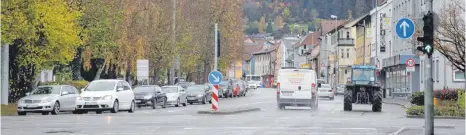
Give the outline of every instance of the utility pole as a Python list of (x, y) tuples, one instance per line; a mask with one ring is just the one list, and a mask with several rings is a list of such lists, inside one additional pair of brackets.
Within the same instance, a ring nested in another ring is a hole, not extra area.
[(434, 23), (433, 4), (433, 0), (428, 0), (426, 4), (428, 12), (423, 18), (424, 25), (423, 29), (423, 33), (424, 33), (423, 37), (419, 37), (418, 36), (417, 41), (421, 41), (423, 44), (423, 46), (418, 46), (416, 50), (421, 51), (425, 54), (427, 54), (427, 56), (425, 64), (425, 71), (426, 81), (425, 79), (426, 85), (425, 83), (424, 105), (425, 122), (424, 131), (425, 135), (434, 135), (434, 117), (433, 113), (434, 109), (433, 100), (433, 81), (434, 81), (432, 77), (433, 71), (434, 73), (432, 66), (433, 64), (432, 55), (434, 52), (433, 40), (434, 38)]
[(218, 23), (215, 23), (214, 29), (215, 41), (214, 39), (215, 49), (214, 64), (214, 71), (217, 71), (218, 67), (218, 57), (217, 59), (218, 53)]
[[(433, 71), (434, 73), (432, 66), (433, 66), (432, 57), (428, 53), (428, 57), (426, 63), (426, 75), (427, 81), (426, 86), (427, 84), (425, 95), (425, 125), (424, 127), (425, 135), (434, 135), (434, 118), (433, 113), (434, 109), (433, 100), (433, 81), (434, 81), (432, 77)], [(427, 26), (431, 26), (430, 27), (431, 32), (427, 32), (428, 34), (431, 34), (430, 40), (432, 40), (431, 45), (433, 48), (433, 39), (434, 33), (433, 28), (433, 16), (431, 16), (430, 22), (432, 25), (427, 24)], [(433, 12), (433, 0), (428, 0), (428, 8), (429, 12)], [(429, 20), (428, 17), (424, 24), (426, 27), (426, 22), (430, 21)], [(433, 50), (431, 50), (431, 53), (433, 53)], [(424, 33), (426, 33), (426, 32), (425, 30)]]
[[(173, 4), (172, 7), (173, 5), (172, 19), (173, 23), (172, 24), (172, 45), (176, 50), (176, 0), (173, 0)], [(170, 71), (169, 80), (169, 84), (174, 84), (174, 71), (176, 66), (176, 62), (175, 58), (172, 62), (172, 65)]]
[(0, 45), (0, 51), (1, 57), (0, 55), (1, 65), (1, 71), (0, 75), (1, 79), (0, 83), (1, 95), (1, 103), (2, 105), (6, 105), (8, 104), (9, 88), (9, 45), (7, 44), (5, 45)]
[[(378, 31), (378, 23), (379, 25), (378, 18), (379, 14), (378, 13), (378, 0), (375, 0), (375, 18), (376, 16), (375, 23), (375, 34), (374, 32), (375, 36), (375, 57), (374, 62), (376, 66), (378, 59), (378, 53), (379, 49), (378, 44), (378, 36), (380, 33)], [(413, 3), (415, 3), (414, 1)]]

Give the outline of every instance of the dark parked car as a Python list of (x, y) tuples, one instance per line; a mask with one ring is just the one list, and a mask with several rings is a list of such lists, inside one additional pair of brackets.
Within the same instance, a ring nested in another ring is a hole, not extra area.
[(162, 108), (166, 108), (167, 102), (167, 98), (166, 94), (162, 91), (160, 87), (156, 85), (141, 85), (143, 86), (138, 86), (135, 88), (134, 89), (134, 94), (137, 106), (139, 107), (144, 106), (150, 106), (154, 109), (156, 109), (157, 106), (161, 104)]
[(224, 98), (232, 97), (232, 90), (233, 92), (232, 88), (233, 90), (232, 83), (229, 81), (222, 81), (219, 85), (219, 97)]
[(209, 85), (192, 85), (188, 87), (186, 91), (187, 91), (187, 95), (188, 103), (192, 104), (195, 103), (199, 103), (206, 104), (207, 100), (210, 103), (212, 103), (212, 87), (209, 87)]

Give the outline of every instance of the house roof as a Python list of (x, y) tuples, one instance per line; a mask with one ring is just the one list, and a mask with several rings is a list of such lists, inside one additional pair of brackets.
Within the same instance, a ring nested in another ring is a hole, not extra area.
[(320, 24), (321, 26), (321, 35), (325, 35), (326, 34), (330, 31), (334, 29), (335, 29), (336, 26), (342, 25), (346, 23), (346, 20), (321, 20)]
[(316, 45), (313, 49), (310, 49), (311, 53), (310, 51), (311, 57), (309, 58), (313, 59), (317, 57), (320, 51), (319, 52), (320, 48), (320, 45)]
[(368, 13), (363, 15), (362, 16), (351, 21), (345, 24), (344, 27), (353, 27), (355, 25), (368, 15), (370, 15)]
[(319, 44), (319, 35), (320, 37), (319, 33), (315, 32), (313, 33), (311, 33), (307, 34), (306, 38), (301, 42), (298, 44), (295, 45), (297, 46), (310, 45), (314, 45)]
[(243, 47), (243, 52), (242, 59), (245, 60), (250, 60), (252, 56), (253, 53), (256, 52), (260, 51), (261, 50), (263, 46), (261, 45), (246, 45), (244, 46)]
[(287, 49), (290, 48), (292, 48), (295, 44), (299, 43), (301, 39), (300, 39), (297, 37), (284, 37), (283, 40), (284, 44)]

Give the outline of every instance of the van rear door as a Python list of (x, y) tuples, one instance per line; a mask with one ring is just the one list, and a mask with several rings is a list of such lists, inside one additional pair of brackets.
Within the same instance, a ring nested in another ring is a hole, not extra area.
[(294, 101), (301, 99), (312, 99), (312, 94), (313, 84), (315, 85), (315, 84), (316, 78), (315, 73), (313, 70), (305, 69), (280, 69), (278, 77), (279, 75), (278, 82), (280, 83), (279, 87), (280, 91), (280, 98), (291, 98), (296, 100)]

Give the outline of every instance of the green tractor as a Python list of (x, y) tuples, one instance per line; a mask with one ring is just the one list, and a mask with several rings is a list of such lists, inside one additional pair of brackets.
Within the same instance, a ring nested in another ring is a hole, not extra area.
[(376, 72), (375, 74), (376, 66), (352, 66), (351, 79), (352, 80), (348, 80), (344, 94), (344, 111), (352, 111), (352, 104), (372, 104), (372, 112), (381, 112), (382, 108), (382, 93), (381, 86), (376, 83)]

